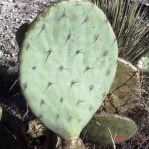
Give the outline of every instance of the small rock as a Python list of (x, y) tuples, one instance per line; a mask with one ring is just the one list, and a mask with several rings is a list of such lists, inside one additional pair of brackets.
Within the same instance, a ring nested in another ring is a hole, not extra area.
[(0, 52), (0, 57), (4, 56), (3, 55), (3, 52), (1, 50)]

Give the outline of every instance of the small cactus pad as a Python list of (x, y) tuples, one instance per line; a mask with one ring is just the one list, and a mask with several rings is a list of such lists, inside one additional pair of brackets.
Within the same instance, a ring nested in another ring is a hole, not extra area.
[(139, 72), (138, 72), (137, 68), (130, 63), (120, 58), (118, 59), (118, 63), (116, 75), (111, 88), (109, 94), (105, 100), (104, 101), (101, 108), (104, 107), (105, 110), (106, 108), (106, 112), (111, 113), (123, 113), (132, 109), (136, 107), (137, 106), (141, 105), (140, 101), (141, 92)]
[(149, 51), (147, 51), (143, 57), (138, 61), (138, 66), (143, 72), (148, 73), (149, 73)]
[(120, 143), (129, 139), (136, 133), (137, 127), (134, 121), (130, 119), (118, 115), (110, 114), (112, 115), (106, 114), (102, 114), (104, 115), (96, 115), (93, 118), (87, 125), (83, 130), (81, 134), (83, 139), (84, 136), (84, 141), (86, 142), (99, 143), (108, 144), (112, 144), (111, 133), (112, 135), (112, 137), (115, 143)]
[(63, 1), (50, 6), (36, 18), (30, 26), (26, 34), (26, 37), (22, 46), (19, 58), (21, 63), (19, 67), (20, 73), (20, 82), (23, 93), (32, 111), (44, 124), (47, 127), (56, 133), (64, 139), (68, 141), (77, 138), (82, 130), (95, 113), (103, 101), (110, 88), (116, 72), (118, 50), (116, 38), (110, 25), (102, 11), (96, 6), (90, 2), (81, 0), (75, 1), (72, 0), (68, 1)]
[(15, 119), (11, 117), (14, 117), (2, 107), (0, 105), (0, 122), (4, 124), (7, 123), (12, 119)]

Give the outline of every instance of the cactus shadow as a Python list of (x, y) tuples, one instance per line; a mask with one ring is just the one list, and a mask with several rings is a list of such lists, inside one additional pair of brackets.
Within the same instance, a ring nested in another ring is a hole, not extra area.
[[(12, 87), (12, 86), (17, 79), (18, 81), (18, 74), (14, 72), (15, 73), (10, 73), (7, 68), (8, 67), (1, 66), (0, 64), (0, 105), (2, 105), (10, 109), (14, 109), (18, 111), (25, 111), (26, 109), (26, 102), (21, 92), (20, 85), (19, 87), (19, 82), (15, 82), (17, 83)], [(10, 91), (11, 86), (12, 88)]]
[[(19, 77), (18, 73), (15, 71), (10, 72), (9, 69), (10, 66), (6, 66), (5, 64), (1, 63), (0, 66), (0, 104), (2, 104), (12, 106), (12, 105), (17, 107), (19, 108), (23, 108), (23, 110), (26, 106), (26, 102), (21, 92), (20, 85), (19, 87), (19, 82), (17, 81)], [(19, 47), (21, 47), (22, 41), (24, 40), (25, 32), (27, 31), (29, 24), (25, 23), (20, 26), (16, 33), (16, 40)]]

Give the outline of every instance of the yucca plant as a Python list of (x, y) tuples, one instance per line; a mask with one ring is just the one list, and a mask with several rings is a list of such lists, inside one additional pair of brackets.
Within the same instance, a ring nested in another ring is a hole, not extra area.
[(93, 4), (94, 3), (103, 10), (111, 24), (118, 40), (119, 52), (119, 57), (121, 57), (135, 64), (137, 60), (148, 50), (149, 50), (149, 30), (148, 28), (149, 20), (145, 19), (147, 15), (147, 10), (141, 8), (143, 7), (138, 4), (139, 3), (131, 2), (131, 0), (93, 0)]

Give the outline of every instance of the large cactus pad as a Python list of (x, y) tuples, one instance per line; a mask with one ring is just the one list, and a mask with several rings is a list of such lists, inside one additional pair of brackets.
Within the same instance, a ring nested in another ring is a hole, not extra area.
[(108, 92), (113, 81), (116, 70), (116, 64), (118, 52), (116, 38), (110, 25), (102, 11), (96, 6), (89, 2), (78, 0), (80, 1), (63, 1), (50, 6), (34, 20), (27, 33), (21, 49), (20, 56), (21, 63), (19, 68), (20, 70), (20, 81), (23, 92), (33, 112), (47, 127), (55, 132), (63, 138), (67, 140), (77, 138), (83, 128), (92, 117), (102, 103), (104, 98)]

